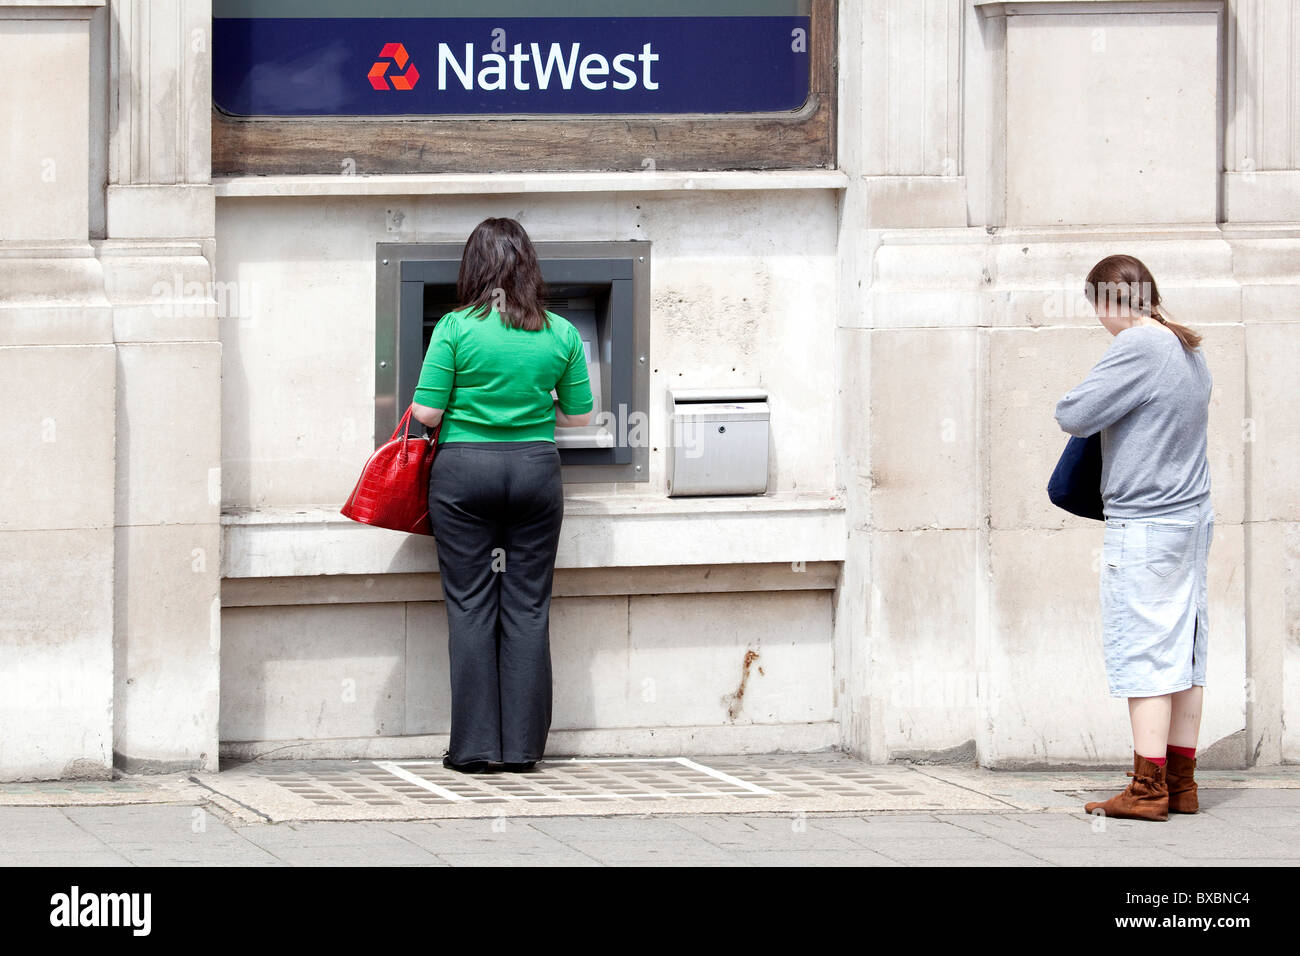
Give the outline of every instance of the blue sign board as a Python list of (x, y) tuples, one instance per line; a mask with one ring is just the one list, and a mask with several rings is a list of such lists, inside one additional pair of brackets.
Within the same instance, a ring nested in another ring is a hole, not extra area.
[(523, 114), (667, 114), (795, 111), (804, 105), (809, 93), (808, 15), (799, 15), (411, 17), (214, 16), (213, 100), (219, 109), (234, 116), (397, 116)]

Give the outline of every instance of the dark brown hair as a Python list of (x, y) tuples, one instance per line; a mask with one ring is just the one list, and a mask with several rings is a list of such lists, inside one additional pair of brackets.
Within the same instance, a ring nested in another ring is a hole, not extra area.
[(1186, 349), (1197, 349), (1203, 338), (1191, 329), (1169, 319), (1164, 313), (1156, 283), (1147, 267), (1137, 258), (1127, 255), (1112, 255), (1098, 262), (1088, 274), (1085, 285), (1084, 295), (1095, 308), (1099, 301), (1114, 306), (1125, 306), (1132, 314), (1152, 317), (1174, 332)]
[(458, 276), (457, 295), (462, 307), (471, 309), (470, 315), (483, 319), (495, 308), (499, 313), (503, 323), (515, 328), (536, 331), (551, 326), (545, 312), (546, 289), (534, 248), (525, 230), (517, 221), (507, 218), (487, 218), (476, 227), (467, 241), (462, 257)]

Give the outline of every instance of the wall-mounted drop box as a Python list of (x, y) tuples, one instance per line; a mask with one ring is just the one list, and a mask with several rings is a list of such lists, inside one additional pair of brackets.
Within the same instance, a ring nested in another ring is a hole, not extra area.
[(726, 389), (670, 389), (667, 395), (672, 437), (668, 452), (668, 493), (670, 497), (723, 495), (765, 494), (768, 486), (769, 410), (766, 391), (761, 389), (730, 388)]

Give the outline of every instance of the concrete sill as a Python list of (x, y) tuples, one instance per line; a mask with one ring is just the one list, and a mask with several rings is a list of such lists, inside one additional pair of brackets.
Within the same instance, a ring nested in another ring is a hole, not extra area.
[(1050, 15), (1098, 15), (1110, 13), (1143, 14), (1166, 13), (1218, 13), (1222, 8), (1223, 0), (975, 0), (974, 6), (983, 16)]
[[(634, 568), (675, 566), (843, 561), (848, 533), (843, 501), (836, 496), (800, 494), (726, 498), (669, 499), (659, 496), (576, 496), (566, 499), (566, 513), (557, 560), (557, 568)], [(222, 578), (265, 578), (347, 574), (427, 573), (438, 570), (433, 538), (369, 527), (342, 517), (336, 507), (304, 506), (296, 508), (233, 510), (222, 515)]]
[(845, 190), (850, 178), (840, 170), (808, 169), (802, 170), (732, 171), (658, 171), (590, 173), (538, 173), (339, 175), (214, 177), (216, 198), (455, 195), (580, 193), (601, 192), (660, 192), (693, 191)]

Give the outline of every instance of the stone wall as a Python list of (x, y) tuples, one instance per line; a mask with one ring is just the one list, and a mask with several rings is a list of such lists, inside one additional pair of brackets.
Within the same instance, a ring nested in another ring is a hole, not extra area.
[(1172, 315), (1203, 332), (1214, 383), (1210, 438), (1216, 526), (1210, 573), (1210, 674), (1201, 744), (1207, 766), (1267, 765), (1300, 759), (1300, 557), (1300, 429), (1292, 410), (1300, 348), (1300, 153), (1295, 92), (1300, 15), (1288, 0), (878, 0), (839, 4), (836, 168), (761, 171), (211, 179), (210, 6), (205, 0), (92, 0), (79, 4), (0, 1), (0, 47), (13, 81), (0, 98), (8, 179), (0, 217), (0, 435), (12, 451), (0, 528), (0, 779), (104, 776), (122, 769), (216, 769), (218, 754), (411, 755), (438, 751), (446, 734), (441, 605), (432, 542), (351, 524), (336, 513), (373, 444), (375, 242), (461, 240), (484, 215), (518, 216), (536, 239), (652, 240), (651, 411), (662, 409), (668, 386), (761, 385), (772, 394), (771, 493), (758, 499), (665, 499), (663, 414), (652, 416), (649, 481), (572, 487), (556, 579), (556, 753), (674, 753), (845, 748), (870, 759), (971, 760), (998, 767), (1123, 764), (1130, 749), (1125, 703), (1105, 695), (1097, 601), (1098, 526), (1052, 509), (1043, 486), (1064, 440), (1052, 408), (1109, 344), (1079, 294), (1090, 265), (1114, 251), (1136, 254), (1152, 268)]

